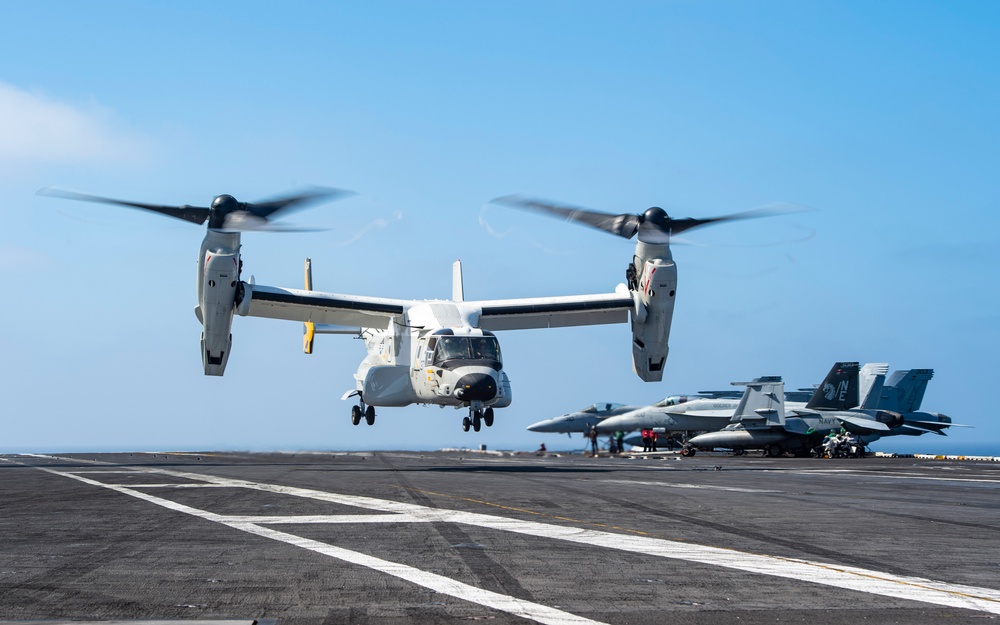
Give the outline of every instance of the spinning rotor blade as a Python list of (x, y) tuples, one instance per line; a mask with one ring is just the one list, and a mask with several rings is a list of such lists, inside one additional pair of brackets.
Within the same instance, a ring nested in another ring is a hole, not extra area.
[(278, 214), (301, 208), (310, 203), (347, 197), (354, 193), (340, 189), (317, 187), (291, 195), (256, 203), (239, 202), (230, 195), (220, 195), (215, 197), (210, 207), (206, 208), (187, 205), (171, 206), (124, 201), (49, 187), (36, 192), (41, 195), (77, 200), (112, 204), (148, 210), (198, 224), (204, 224), (207, 220), (209, 229), (232, 232), (253, 231), (292, 232), (317, 231), (316, 229), (302, 228), (272, 224), (269, 218)]
[(577, 221), (598, 229), (629, 239), (635, 235), (641, 222), (641, 216), (627, 214), (615, 215), (568, 205), (557, 204), (551, 201), (527, 198), (517, 195), (509, 195), (496, 198), (490, 202), (563, 217), (568, 221)]
[(307, 204), (323, 200), (340, 200), (355, 194), (353, 192), (334, 188), (315, 187), (309, 190), (300, 193), (263, 202), (245, 203), (245, 210), (258, 217), (265, 218), (280, 212), (287, 212), (304, 208)]
[(37, 195), (117, 205), (143, 209), (155, 212), (201, 225), (208, 219), (211, 210), (206, 207), (196, 207), (188, 205), (173, 206), (139, 203), (113, 199), (50, 187), (46, 187), (38, 191)]
[(704, 219), (686, 218), (673, 219), (662, 208), (652, 207), (640, 214), (621, 214), (617, 215), (555, 203), (545, 200), (526, 198), (516, 195), (495, 198), (492, 202), (518, 208), (560, 216), (569, 221), (577, 221), (628, 239), (637, 234), (640, 242), (651, 244), (669, 244), (672, 236), (688, 230), (716, 223), (769, 216), (789, 212), (796, 212), (806, 209), (790, 204), (778, 204), (733, 214)]

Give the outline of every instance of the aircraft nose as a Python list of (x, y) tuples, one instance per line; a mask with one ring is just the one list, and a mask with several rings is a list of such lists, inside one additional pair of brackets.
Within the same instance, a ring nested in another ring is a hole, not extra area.
[(622, 417), (610, 417), (597, 424), (596, 427), (598, 432), (603, 433), (620, 431), (627, 432), (636, 429), (630, 425), (630, 420)]
[(487, 401), (496, 397), (497, 391), (496, 381), (491, 375), (484, 373), (470, 373), (461, 377), (456, 384), (455, 396), (459, 399), (465, 401), (471, 401), (476, 400)]
[(529, 425), (526, 429), (533, 432), (546, 432), (551, 425), (551, 419), (548, 419)]

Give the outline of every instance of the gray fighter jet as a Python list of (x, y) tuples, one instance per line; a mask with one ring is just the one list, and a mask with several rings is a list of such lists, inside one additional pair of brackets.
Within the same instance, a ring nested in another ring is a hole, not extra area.
[(591, 427), (597, 425), (607, 418), (634, 411), (640, 407), (616, 403), (596, 403), (581, 410), (537, 422), (527, 427), (528, 431), (543, 433), (565, 433), (570, 434), (576, 432), (583, 433), (589, 431)]
[[(626, 432), (645, 429), (655, 429), (659, 431), (714, 431), (725, 427), (731, 420), (743, 394), (742, 392), (720, 391), (706, 391), (697, 396), (674, 395), (650, 406), (646, 406), (620, 415), (609, 417), (597, 425), (598, 432), (603, 433), (619, 431)], [(795, 407), (803, 407), (812, 394), (800, 390), (785, 392), (785, 400)]]
[[(601, 425), (609, 419), (617, 419), (624, 415), (631, 414), (656, 407), (675, 407), (679, 413), (689, 409), (702, 410), (717, 404), (717, 410), (724, 411), (707, 416), (724, 416), (727, 420), (732, 414), (742, 393), (737, 391), (700, 391), (697, 396), (681, 395), (671, 395), (651, 406), (639, 406), (616, 403), (596, 403), (581, 410), (537, 422), (527, 427), (529, 431), (543, 433), (586, 433), (595, 425), (600, 433), (609, 433), (619, 431), (627, 432), (640, 429), (646, 426), (605, 428)], [(717, 427), (724, 427), (724, 422)], [(706, 428), (692, 428), (699, 430)]]
[[(867, 365), (859, 377), (858, 363), (836, 363), (805, 408), (785, 409), (782, 378), (773, 376), (758, 378), (749, 384), (730, 425), (719, 431), (699, 435), (689, 440), (685, 455), (693, 454), (696, 449), (724, 448), (739, 451), (762, 448), (768, 456), (776, 457), (787, 451), (804, 456), (829, 433), (843, 428), (857, 435), (866, 443), (890, 435), (918, 435), (929, 431), (941, 434), (943, 429), (955, 425), (945, 414), (916, 412), (931, 370), (912, 370), (894, 375), (890, 385), (883, 384), (888, 365), (880, 364)], [(864, 398), (859, 403), (859, 389), (864, 389)]]
[(780, 376), (766, 376), (757, 378), (749, 383), (729, 425), (719, 431), (702, 434), (690, 439), (684, 449), (684, 455), (693, 455), (696, 449), (724, 448), (739, 451), (762, 449), (771, 457), (778, 457), (787, 449), (804, 456), (829, 432), (842, 427), (838, 419), (826, 416), (824, 412), (844, 410), (858, 405), (858, 362), (848, 363), (836, 363), (808, 403), (792, 417), (786, 417), (784, 402), (784, 384)]

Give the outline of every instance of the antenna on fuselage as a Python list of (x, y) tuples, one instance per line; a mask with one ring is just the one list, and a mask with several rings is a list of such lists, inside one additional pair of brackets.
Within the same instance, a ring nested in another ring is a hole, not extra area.
[(453, 281), (452, 300), (458, 302), (464, 301), (464, 291), (462, 270), (461, 261), (457, 259), (453, 265)]

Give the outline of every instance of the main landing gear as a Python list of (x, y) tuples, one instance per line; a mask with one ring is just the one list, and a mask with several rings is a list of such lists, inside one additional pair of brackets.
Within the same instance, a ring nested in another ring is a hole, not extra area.
[(469, 431), (470, 427), (475, 431), (479, 432), (483, 424), (490, 428), (493, 424), (494, 418), (494, 413), (493, 408), (489, 407), (483, 411), (479, 409), (470, 408), (470, 416), (464, 417), (462, 423), (463, 431)]
[(363, 399), (358, 392), (359, 401), (359, 405), (352, 406), (351, 413), (351, 418), (352, 424), (358, 426), (363, 418), (369, 426), (373, 425), (375, 421), (375, 411), (372, 405), (365, 406)]

